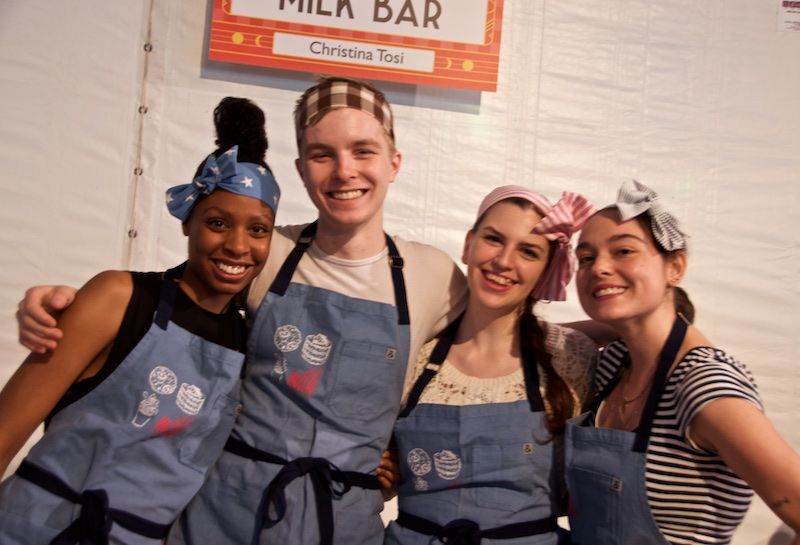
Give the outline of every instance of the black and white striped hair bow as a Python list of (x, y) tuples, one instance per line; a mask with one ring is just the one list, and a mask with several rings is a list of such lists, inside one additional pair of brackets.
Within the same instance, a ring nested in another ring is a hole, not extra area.
[(609, 207), (617, 207), (622, 221), (627, 221), (640, 215), (645, 212), (649, 215), (652, 234), (655, 240), (664, 250), (669, 251), (681, 250), (686, 248), (686, 235), (680, 231), (677, 220), (666, 209), (662, 204), (656, 192), (635, 180), (631, 180), (623, 183), (619, 190), (616, 203)]

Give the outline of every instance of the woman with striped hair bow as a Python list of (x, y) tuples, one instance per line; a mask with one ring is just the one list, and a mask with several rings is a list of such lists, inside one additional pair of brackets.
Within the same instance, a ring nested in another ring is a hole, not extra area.
[(462, 258), (467, 267), (468, 301), (465, 312), (436, 339), (423, 347), (414, 370), (414, 381), (394, 430), (400, 470), (398, 493), (399, 519), (388, 526), (385, 544), (474, 543), (544, 544), (564, 543), (565, 535), (556, 525), (563, 497), (556, 447), (567, 419), (576, 415), (589, 386), (596, 345), (581, 332), (539, 320), (532, 311), (538, 300), (565, 300), (565, 287), (574, 272), (574, 257), (568, 241), (595, 209), (580, 194), (567, 193), (553, 206), (542, 195), (521, 186), (502, 186), (488, 194), (479, 207), (477, 220), (466, 236)]
[(578, 268), (576, 284), (583, 309), (593, 319), (614, 329), (621, 338), (606, 347), (598, 364), (595, 382), (596, 398), (589, 412), (567, 425), (565, 437), (566, 467), (573, 544), (596, 545), (727, 544), (746, 513), (754, 489), (779, 517), (796, 531), (800, 530), (800, 458), (778, 434), (765, 415), (752, 375), (743, 364), (712, 344), (693, 324), (687, 296), (678, 286), (687, 267), (687, 241), (676, 221), (651, 189), (634, 181), (622, 185), (617, 202), (596, 213), (584, 226), (577, 247)]

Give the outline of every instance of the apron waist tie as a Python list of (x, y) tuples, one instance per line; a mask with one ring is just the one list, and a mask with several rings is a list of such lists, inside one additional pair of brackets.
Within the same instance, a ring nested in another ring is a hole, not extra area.
[(424, 518), (400, 511), (396, 522), (400, 525), (413, 531), (438, 538), (446, 545), (480, 545), (483, 538), (501, 540), (532, 536), (556, 531), (558, 527), (555, 516), (532, 521), (511, 524), (482, 530), (478, 524), (468, 519), (460, 519), (454, 520), (442, 526)]
[(109, 507), (108, 496), (104, 489), (88, 490), (78, 493), (56, 475), (30, 462), (24, 460), (17, 469), (16, 475), (63, 499), (81, 506), (80, 514), (71, 524), (51, 541), (51, 545), (107, 545), (112, 524), (116, 523), (127, 530), (142, 536), (154, 539), (164, 539), (169, 532), (170, 524), (159, 524), (142, 518), (130, 513)]
[(284, 517), (286, 510), (285, 488), (296, 479), (308, 475), (313, 486), (320, 538), (320, 545), (332, 545), (333, 541), (334, 525), (332, 500), (340, 498), (354, 486), (376, 490), (380, 489), (380, 485), (375, 475), (351, 471), (343, 471), (326, 459), (315, 457), (304, 457), (289, 461), (275, 455), (253, 447), (242, 441), (231, 437), (226, 443), (225, 450), (233, 454), (253, 460), (282, 465), (283, 467), (265, 489), (257, 512), (253, 540), (254, 545), (258, 543), (261, 529), (274, 527)]

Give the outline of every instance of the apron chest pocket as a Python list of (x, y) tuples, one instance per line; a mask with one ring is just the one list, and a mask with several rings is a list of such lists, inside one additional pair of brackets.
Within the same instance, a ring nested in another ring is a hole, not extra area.
[(232, 430), (238, 411), (239, 401), (223, 393), (216, 399), (212, 408), (204, 415), (203, 422), (192, 432), (187, 434), (182, 440), (179, 448), (181, 462), (200, 471), (205, 472), (219, 457)]
[[(364, 342), (349, 341), (343, 344), (340, 355), (333, 369), (332, 391), (336, 394), (329, 397), (327, 403), (334, 415), (368, 421), (377, 417), (392, 405), (387, 396), (387, 384), (400, 384), (402, 379), (398, 379), (396, 375), (405, 372), (406, 361), (398, 361), (399, 353), (395, 347)], [(400, 393), (398, 385), (396, 394), (399, 398)]]
[(521, 445), (481, 445), (473, 447), (471, 451), (473, 464), (472, 484), (479, 486), (469, 489), (477, 505), (513, 512), (525, 507), (531, 502), (530, 497), (533, 492), (531, 474), (536, 469), (527, 461)]
[(576, 543), (594, 543), (601, 545), (608, 543), (617, 543), (620, 529), (618, 525), (621, 518), (622, 506), (621, 496), (626, 488), (623, 480), (617, 477), (578, 467), (573, 465), (567, 472), (567, 482), (568, 488), (571, 492), (570, 501), (571, 505), (570, 516), (573, 535)]

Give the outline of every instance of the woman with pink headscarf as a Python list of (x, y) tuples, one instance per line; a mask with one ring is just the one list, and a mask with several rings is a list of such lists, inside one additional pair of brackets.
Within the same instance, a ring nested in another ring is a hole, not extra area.
[(532, 311), (539, 300), (565, 300), (565, 288), (575, 268), (568, 240), (594, 210), (579, 194), (567, 193), (553, 206), (542, 195), (521, 186), (502, 186), (489, 193), (479, 207), (477, 220), (466, 236), (462, 259), (467, 268), (469, 295), (466, 311), (441, 334), (422, 349), (394, 433), (401, 475), (398, 490), (399, 518), (388, 526), (385, 544), (461, 543), (546, 544), (566, 543), (565, 533), (555, 522), (564, 502), (558, 467), (558, 443), (566, 421), (577, 413), (588, 389), (596, 345), (581, 332), (539, 320)]

